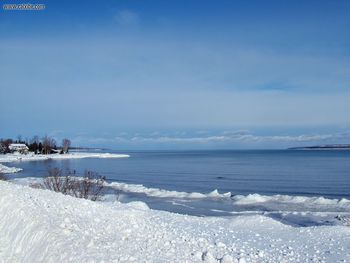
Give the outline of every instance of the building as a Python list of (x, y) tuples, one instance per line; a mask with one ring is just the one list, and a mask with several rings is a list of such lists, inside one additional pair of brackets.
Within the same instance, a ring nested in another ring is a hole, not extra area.
[(18, 152), (23, 154), (24, 153), (28, 153), (29, 149), (25, 144), (14, 143), (9, 145), (9, 150), (12, 152)]

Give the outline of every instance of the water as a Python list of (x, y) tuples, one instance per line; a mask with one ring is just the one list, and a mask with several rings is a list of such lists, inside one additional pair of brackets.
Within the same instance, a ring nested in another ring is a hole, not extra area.
[[(20, 177), (42, 176), (46, 174), (49, 167), (59, 167), (65, 169), (76, 170), (79, 174), (86, 170), (91, 170), (107, 177), (109, 182), (121, 182), (129, 184), (141, 184), (147, 188), (157, 188), (171, 191), (208, 193), (216, 189), (221, 193), (230, 192), (234, 195), (246, 195), (256, 193), (262, 195), (271, 195), (306, 196), (313, 197), (322, 196), (328, 198), (345, 198), (350, 199), (350, 151), (253, 150), (245, 151), (136, 151), (132, 152), (120, 151), (118, 152), (130, 154), (131, 158), (113, 159), (84, 159), (37, 161), (17, 163), (13, 165), (24, 169), (23, 171), (13, 176)], [(153, 196), (142, 192), (125, 192), (121, 191), (118, 196), (121, 201), (143, 200), (152, 208), (197, 215), (226, 215), (238, 212), (247, 211), (273, 212), (288, 209), (300, 211), (287, 202), (285, 207), (282, 202), (279, 206), (255, 204), (235, 205), (230, 199), (220, 198), (195, 199), (158, 196)], [(334, 212), (346, 210), (336, 207), (332, 207)], [(314, 210), (321, 209), (325, 209), (317, 206)], [(313, 211), (309, 206), (307, 211)]]

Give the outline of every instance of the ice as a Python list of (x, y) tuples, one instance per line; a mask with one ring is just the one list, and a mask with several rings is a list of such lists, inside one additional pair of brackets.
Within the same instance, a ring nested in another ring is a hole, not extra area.
[(124, 154), (100, 153), (77, 152), (71, 152), (73, 153), (63, 154), (53, 154), (47, 155), (30, 153), (26, 154), (12, 153), (14, 154), (0, 154), (0, 163), (4, 163), (20, 161), (36, 161), (53, 159), (54, 160), (70, 159), (91, 158), (126, 158), (131, 156)]
[(156, 188), (148, 188), (140, 184), (129, 184), (117, 182), (113, 182), (109, 184), (109, 186), (117, 190), (124, 191), (122, 192), (136, 193), (140, 193), (145, 194), (149, 196), (164, 198), (185, 198), (194, 199), (217, 198), (226, 198), (231, 196), (231, 193), (226, 193), (220, 194), (217, 189), (212, 191), (212, 192), (205, 194), (197, 192), (195, 192), (187, 193), (189, 192), (172, 191)]
[(4, 165), (0, 164), (0, 173), (5, 173), (3, 174), (10, 173), (14, 173), (18, 172), (22, 170), (21, 168), (12, 167), (8, 167)]

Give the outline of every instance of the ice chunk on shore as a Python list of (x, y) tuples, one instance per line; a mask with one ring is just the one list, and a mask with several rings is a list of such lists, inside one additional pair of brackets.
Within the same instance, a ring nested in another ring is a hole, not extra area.
[(173, 191), (163, 189), (155, 188), (149, 188), (144, 186), (140, 184), (129, 184), (117, 182), (113, 182), (108, 185), (113, 188), (124, 192), (135, 193), (142, 193), (148, 196), (164, 198), (183, 198), (194, 199), (217, 198), (226, 198), (231, 196), (231, 192), (220, 194), (217, 189), (207, 194), (195, 192), (190, 192), (192, 193), (187, 192)]
[(4, 165), (0, 164), (0, 173), (5, 173), (3, 174), (10, 173), (14, 173), (18, 172), (22, 170), (21, 168), (12, 167), (8, 167)]

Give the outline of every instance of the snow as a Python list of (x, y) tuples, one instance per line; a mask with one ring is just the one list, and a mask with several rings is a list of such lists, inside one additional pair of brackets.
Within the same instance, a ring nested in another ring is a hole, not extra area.
[(13, 143), (9, 145), (9, 149), (12, 150), (19, 150), (23, 149), (25, 150), (29, 150), (29, 149), (26, 144)]
[(231, 192), (223, 193), (219, 193), (216, 189), (207, 194), (195, 192), (186, 192), (172, 191), (156, 188), (149, 188), (139, 184), (131, 184), (116, 182), (111, 182), (108, 186), (126, 193), (141, 193), (151, 197), (185, 199), (220, 199), (232, 201), (232, 204), (238, 206), (246, 206), (251, 205), (263, 207), (265, 211), (276, 210), (291, 210), (298, 211), (298, 207), (303, 208), (303, 210), (318, 211), (318, 212), (325, 211), (337, 211), (350, 212), (350, 200), (344, 198), (342, 199), (329, 199), (322, 197), (291, 196), (289, 195), (272, 195), (270, 196), (257, 194), (241, 195), (232, 195)]
[[(258, 194), (238, 195), (233, 195), (229, 192), (225, 193), (219, 193), (217, 189), (209, 193), (187, 192), (170, 191), (156, 188), (149, 188), (139, 184), (129, 184), (116, 182), (112, 182), (106, 186), (116, 189), (119, 194), (119, 200), (123, 202), (134, 199), (133, 195), (154, 205), (161, 202), (163, 205), (154, 206), (163, 210), (166, 205), (165, 210), (172, 211), (178, 211), (182, 213), (194, 215), (225, 216), (262, 215), (272, 218), (286, 224), (296, 226), (346, 225), (350, 226), (350, 200), (344, 198), (340, 199), (332, 199), (321, 197), (293, 196), (287, 195), (270, 195), (270, 196)], [(104, 199), (107, 201), (116, 200), (111, 196)]]
[(12, 167), (8, 167), (4, 165), (0, 164), (0, 173), (14, 173), (18, 172), (22, 170), (21, 168)]
[[(346, 199), (329, 199), (322, 197), (290, 196), (288, 195), (273, 195), (269, 196), (257, 194), (241, 195), (232, 195), (229, 193), (220, 193), (216, 190), (209, 193), (187, 192), (169, 191), (164, 189), (154, 188), (148, 188), (139, 184), (129, 184), (116, 182), (106, 183), (105, 184), (106, 189), (113, 189), (117, 191), (104, 194), (101, 201), (106, 202), (112, 202), (119, 201), (125, 203), (132, 200), (145, 201), (155, 208), (172, 212), (177, 211), (183, 214), (187, 214), (201, 216), (242, 216), (263, 215), (274, 219), (286, 224), (297, 226), (346, 225), (350, 226), (350, 200)], [(42, 178), (33, 177), (11, 179), (12, 182), (22, 185), (35, 185), (42, 184)], [(179, 211), (178, 207), (183, 207)]]
[(61, 154), (54, 154), (46, 155), (30, 153), (26, 154), (17, 153), (7, 154), (0, 154), (0, 169), (0, 173), (14, 173), (18, 172), (22, 170), (21, 168), (11, 167), (6, 166), (1, 164), (2, 163), (6, 163), (24, 161), (37, 161), (53, 159), (54, 160), (72, 159), (89, 158), (126, 158), (131, 156), (124, 154), (101, 153), (95, 153), (73, 152), (75, 153)]
[(350, 260), (350, 228), (346, 226), (294, 227), (286, 225), (267, 217), (259, 215), (228, 218), (208, 217), (195, 217), (148, 209), (147, 205), (137, 202), (127, 204), (94, 202), (75, 198), (46, 190), (35, 189), (6, 182), (0, 182), (0, 262), (168, 262), (334, 262), (346, 262)]
[(207, 194), (206, 194), (195, 192), (190, 193), (186, 192), (172, 191), (156, 188), (148, 188), (140, 184), (129, 184), (117, 182), (113, 182), (108, 185), (117, 190), (120, 190), (124, 192), (135, 193), (141, 193), (145, 194), (149, 196), (167, 198), (173, 197), (174, 198), (183, 198), (200, 199), (204, 199), (209, 197), (222, 198), (226, 198), (231, 196), (231, 192), (220, 194), (217, 190), (213, 190), (213, 191)]
[[(242, 195), (233, 195), (229, 193), (219, 193), (216, 189), (209, 193), (192, 193), (172, 191), (132, 184), (113, 182), (106, 186), (128, 193), (136, 193), (158, 198), (172, 198), (176, 200), (216, 200), (228, 202), (235, 208), (245, 207), (232, 213), (231, 217), (198, 217), (153, 210), (146, 204), (139, 201), (122, 204), (111, 196), (107, 202), (95, 202), (75, 198), (46, 190), (29, 188), (30, 183), (40, 182), (42, 178), (18, 178), (13, 180), (16, 184), (0, 181), (0, 262), (190, 262), (322, 262), (350, 262), (350, 201), (346, 199), (329, 199), (321, 197), (311, 197), (280, 195), (267, 196), (258, 194)], [(101, 153), (80, 153), (58, 154), (51, 155), (17, 154), (0, 155), (0, 161), (5, 163), (23, 161), (78, 158), (114, 158), (129, 157), (129, 155)], [(0, 164), (0, 173), (16, 172), (21, 169)], [(303, 226), (303, 222), (313, 222), (313, 226), (305, 227), (295, 227), (290, 222)], [(289, 225), (281, 223), (288, 221)]]
[(70, 159), (91, 158), (123, 158), (130, 157), (129, 155), (125, 154), (100, 153), (75, 152), (71, 153), (65, 154), (53, 154), (47, 155), (30, 153), (26, 154), (15, 153), (11, 154), (0, 154), (0, 162), (4, 163), (20, 161), (36, 161), (53, 159), (54, 160)]

